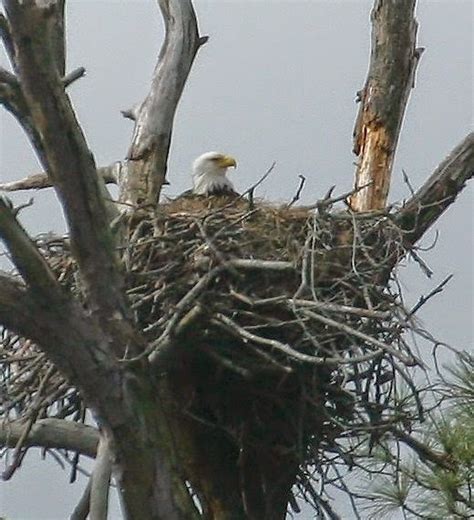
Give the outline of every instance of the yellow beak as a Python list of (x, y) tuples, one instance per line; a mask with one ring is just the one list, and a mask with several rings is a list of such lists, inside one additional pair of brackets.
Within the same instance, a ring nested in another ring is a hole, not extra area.
[(236, 168), (237, 164), (234, 158), (230, 156), (224, 155), (218, 161), (218, 165), (223, 168), (232, 167)]

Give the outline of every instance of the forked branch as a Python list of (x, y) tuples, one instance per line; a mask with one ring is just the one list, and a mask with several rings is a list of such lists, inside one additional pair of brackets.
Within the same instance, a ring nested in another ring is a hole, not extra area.
[(24, 98), (35, 130), (40, 137), (40, 144), (31, 136), (43, 166), (51, 178), (63, 207), (71, 238), (71, 247), (79, 265), (86, 292), (107, 323), (126, 322), (127, 307), (123, 292), (123, 278), (119, 268), (105, 202), (93, 157), (77, 120), (70, 101), (64, 89), (64, 37), (63, 0), (20, 2), (13, 0), (4, 1), (14, 49), (15, 68)]

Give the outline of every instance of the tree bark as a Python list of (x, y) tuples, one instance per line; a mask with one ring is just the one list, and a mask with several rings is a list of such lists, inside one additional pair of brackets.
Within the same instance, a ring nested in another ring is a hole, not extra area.
[[(145, 349), (140, 334), (135, 328), (124, 292), (124, 282), (107, 216), (104, 199), (93, 158), (64, 89), (62, 60), (64, 54), (58, 50), (56, 43), (64, 40), (62, 10), (65, 2), (36, 0), (27, 3), (14, 0), (6, 0), (5, 4), (15, 61), (15, 85), (25, 106), (25, 113), (32, 125), (31, 140), (60, 198), (69, 228), (73, 253), (77, 261), (85, 291), (87, 311), (70, 295), (63, 293), (47, 269), (33, 243), (15, 221), (6, 204), (2, 206), (3, 217), (0, 221), (3, 236), (26, 282), (27, 288), (5, 276), (0, 297), (0, 318), (5, 327), (37, 343), (74, 386), (80, 389), (87, 404), (93, 411), (111, 445), (126, 518), (135, 519), (170, 519), (195, 518), (196, 510), (180, 472), (174, 442), (156, 387), (145, 360), (131, 366), (121, 360), (125, 354), (132, 355)], [(8, 86), (14, 83), (12, 77), (6, 77)]]
[[(93, 427), (74, 422), (68, 421), (61, 419), (48, 418), (39, 420), (33, 424), (24, 445), (30, 447), (39, 447), (49, 449), (62, 449), (77, 452), (88, 457), (95, 458), (99, 439), (99, 432)], [(6, 422), (2, 421), (0, 424), (0, 445), (14, 448), (22, 435), (25, 425), (23, 421)]]
[(376, 0), (372, 11), (371, 18), (373, 27), (372, 32), (371, 55), (368, 74), (364, 88), (359, 94), (360, 106), (355, 126), (353, 151), (358, 157), (355, 182), (356, 192), (350, 197), (350, 205), (353, 210), (359, 212), (383, 209), (386, 205), (389, 189), (392, 168), (402, 122), (410, 91), (414, 85), (415, 72), (422, 50), (416, 48), (417, 24), (414, 17), (416, 0)]
[(119, 268), (112, 235), (109, 225), (106, 208), (99, 184), (94, 161), (62, 83), (63, 64), (56, 61), (65, 55), (57, 49), (57, 42), (64, 39), (62, 32), (63, 23), (62, 10), (64, 2), (34, 2), (26, 4), (12, 0), (6, 0), (5, 6), (12, 33), (17, 73), (21, 84), (21, 89), (35, 128), (40, 137), (41, 144), (37, 152), (45, 169), (51, 177), (63, 207), (71, 238), (71, 246), (80, 268), (85, 288), (98, 312), (102, 314), (106, 326), (111, 325), (127, 328), (128, 312), (123, 293), (123, 277)]
[[(0, 191), (9, 192), (28, 190), (37, 190), (54, 187), (53, 183), (50, 177), (47, 173), (42, 172), (30, 175), (22, 179), (5, 183), (0, 183)], [(97, 173), (106, 184), (117, 184), (118, 176), (123, 165), (119, 162), (116, 162), (108, 166), (97, 168)]]
[(198, 49), (208, 38), (199, 36), (197, 22), (191, 0), (158, 0), (165, 24), (165, 38), (153, 76), (150, 92), (138, 109), (128, 112), (128, 117), (135, 118), (135, 126), (131, 145), (128, 155), (128, 167), (124, 169), (124, 174), (120, 181), (120, 201), (132, 207), (148, 204), (153, 207), (157, 204), (162, 186), (166, 178), (167, 164), (175, 112), (194, 59)]
[(410, 246), (415, 244), (456, 199), (458, 195), (464, 188), (467, 181), (474, 177), (474, 133), (470, 133), (459, 145), (455, 147), (444, 161), (438, 167), (423, 185), (404, 205), (396, 214), (396, 221), (403, 230), (406, 244)]

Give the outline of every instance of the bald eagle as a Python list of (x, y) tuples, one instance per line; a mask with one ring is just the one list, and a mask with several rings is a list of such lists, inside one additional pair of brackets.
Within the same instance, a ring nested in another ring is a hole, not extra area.
[(211, 195), (238, 195), (234, 188), (232, 183), (226, 176), (228, 167), (237, 167), (236, 160), (231, 156), (216, 152), (207, 152), (198, 157), (193, 163), (192, 168), (193, 189), (185, 194), (210, 196)]

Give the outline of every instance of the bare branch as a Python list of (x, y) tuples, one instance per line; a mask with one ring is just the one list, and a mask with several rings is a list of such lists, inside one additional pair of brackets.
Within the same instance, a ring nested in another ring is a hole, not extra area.
[(30, 139), (33, 145), (37, 149), (41, 149), (41, 140), (32, 120), (31, 115), (22, 91), (17, 76), (0, 67), (0, 102), (18, 121)]
[(300, 198), (303, 189), (306, 182), (306, 177), (302, 175), (299, 175), (299, 177), (300, 181), (296, 192), (292, 199), (287, 205), (288, 209), (290, 207), (297, 202)]
[(396, 221), (405, 232), (405, 240), (408, 245), (414, 245), (454, 201), (458, 195), (464, 188), (466, 184), (474, 175), (474, 132), (468, 135), (448, 156), (438, 167), (424, 184), (405, 204), (396, 215)]
[(0, 239), (2, 239), (9, 250), (12, 260), (18, 269), (24, 280), (37, 296), (46, 301), (54, 302), (61, 292), (60, 287), (54, 275), (46, 261), (42, 256), (36, 246), (16, 219), (13, 210), (4, 199), (0, 198)]
[[(121, 188), (120, 201), (133, 206), (145, 203), (153, 205), (157, 203), (161, 188), (166, 178), (167, 162), (171, 138), (174, 115), (183, 89), (197, 51), (204, 41), (199, 35), (196, 18), (191, 0), (159, 0), (159, 4), (165, 24), (165, 39), (154, 74), (149, 94), (139, 109), (133, 111), (133, 116), (136, 120), (132, 142), (128, 155), (130, 164), (121, 180)], [(132, 113), (128, 111), (125, 115), (129, 118)]]
[(381, 355), (382, 350), (380, 349), (369, 354), (358, 357), (345, 359), (341, 357), (321, 357), (305, 354), (294, 349), (289, 345), (276, 340), (267, 338), (253, 334), (242, 327), (229, 318), (219, 312), (212, 321), (218, 325), (221, 325), (226, 330), (247, 341), (274, 349), (283, 353), (290, 359), (300, 362), (312, 364), (351, 364), (355, 362), (367, 361)]
[(11, 63), (14, 66), (14, 51), (9, 24), (8, 21), (3, 14), (0, 14), (0, 37), (3, 42)]
[(90, 508), (90, 497), (92, 481), (89, 477), (87, 485), (79, 501), (70, 517), (70, 520), (86, 520), (89, 514)]
[[(37, 447), (51, 449), (63, 449), (77, 452), (83, 455), (94, 458), (96, 456), (99, 439), (99, 433), (95, 428), (80, 423), (68, 421), (61, 419), (48, 418), (38, 420), (33, 424), (25, 441), (23, 446), (30, 447)], [(0, 446), (14, 448), (24, 432), (25, 421), (12, 421), (14, 422), (0, 421)]]
[(84, 67), (80, 67), (63, 77), (63, 84), (65, 88), (69, 86), (76, 81), (81, 78), (85, 75), (86, 71)]
[(65, 296), (61, 300), (61, 293), (55, 294), (53, 300), (37, 298), (21, 284), (8, 275), (0, 273), (0, 324), (19, 335), (34, 341), (49, 358), (68, 378), (73, 385), (79, 382), (82, 390), (92, 408), (100, 409), (105, 417), (119, 413), (118, 409), (122, 410), (123, 406), (115, 395), (120, 392), (112, 377), (116, 365), (110, 354), (110, 341), (104, 333), (102, 324), (86, 316), (78, 304)]
[(111, 231), (109, 227), (107, 210), (93, 158), (77, 120), (61, 79), (64, 75), (63, 57), (64, 37), (62, 11), (64, 1), (19, 3), (12, 0), (6, 0), (5, 5), (15, 49), (16, 68), (21, 84), (21, 88), (29, 108), (34, 125), (40, 135), (41, 146), (37, 151), (45, 168), (53, 182), (63, 206), (71, 237), (71, 246), (80, 268), (86, 292), (105, 319), (104, 325), (126, 327), (127, 306), (123, 293), (123, 278), (119, 268)]
[(28, 338), (34, 336), (34, 331), (32, 322), (30, 319), (31, 313), (33, 313), (35, 308), (31, 297), (27, 294), (25, 286), (20, 283), (11, 276), (5, 273), (0, 272), (0, 323), (4, 326), (13, 331), (17, 331)]
[(315, 320), (340, 330), (378, 348), (394, 357), (398, 359), (406, 366), (413, 366), (420, 363), (416, 359), (406, 356), (401, 352), (390, 345), (368, 335), (345, 324), (308, 310), (301, 311)]
[[(37, 190), (46, 188), (53, 187), (52, 181), (46, 173), (37, 173), (19, 180), (6, 183), (0, 184), (0, 191), (10, 192), (17, 191), (35, 189)], [(107, 166), (97, 168), (97, 173), (103, 180), (107, 184), (117, 184), (117, 178), (121, 169), (125, 166), (121, 163), (117, 162)]]
[(108, 442), (106, 438), (102, 436), (100, 439), (98, 449), (95, 467), (91, 479), (92, 479), (90, 493), (90, 520), (107, 520), (109, 491), (111, 475), (112, 470), (111, 455)]
[(416, 48), (417, 24), (414, 17), (416, 0), (375, 0), (371, 16), (373, 26), (370, 64), (367, 78), (364, 88), (360, 93), (361, 103), (354, 130), (354, 152), (358, 157), (355, 184), (355, 188), (372, 183), (367, 188), (357, 192), (350, 199), (351, 208), (357, 212), (383, 209), (386, 205), (390, 183), (391, 172), (402, 122), (409, 95), (414, 83), (414, 75), (422, 50)]
[(16, 87), (18, 86), (18, 81), (15, 75), (11, 73), (5, 69), (1, 67), (0, 68), (0, 84), (3, 84)]
[(443, 291), (445, 287), (450, 281), (453, 277), (452, 273), (426, 295), (422, 295), (412, 309), (407, 313), (406, 320), (410, 319), (413, 315), (417, 313), (421, 307), (425, 305), (431, 298)]
[(295, 266), (292, 262), (282, 261), (261, 260), (255, 259), (237, 259), (231, 259), (225, 262), (224, 267), (246, 270), (257, 270), (280, 271), (295, 271)]

